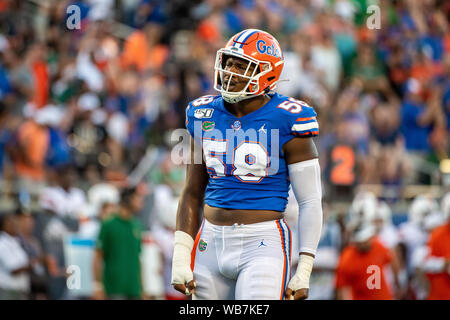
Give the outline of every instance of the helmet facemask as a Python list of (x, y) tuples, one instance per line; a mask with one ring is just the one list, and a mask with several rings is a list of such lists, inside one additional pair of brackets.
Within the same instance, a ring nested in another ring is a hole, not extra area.
[[(215, 78), (214, 89), (220, 92), (224, 100), (229, 103), (234, 103), (263, 94), (266, 91), (260, 90), (259, 79), (272, 70), (270, 62), (266, 61), (260, 61), (242, 53), (236, 53), (229, 49), (224, 48), (217, 51), (215, 66)], [(241, 74), (227, 70), (225, 70), (225, 59), (231, 56), (233, 56), (244, 60), (248, 62), (245, 72)], [(237, 81), (243, 81), (240, 79), (248, 79), (248, 81), (244, 88), (240, 91), (230, 91), (229, 88), (232, 81), (237, 79), (241, 78)], [(224, 78), (226, 74), (230, 77), (224, 83)], [(248, 70), (251, 70), (251, 66), (254, 66), (253, 70), (250, 75)]]

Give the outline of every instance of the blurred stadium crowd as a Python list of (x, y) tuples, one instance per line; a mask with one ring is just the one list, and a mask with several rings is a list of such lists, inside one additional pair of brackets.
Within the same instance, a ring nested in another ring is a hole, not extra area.
[[(146, 277), (143, 298), (181, 298), (168, 284), (177, 198), (184, 183), (184, 167), (171, 162), (171, 131), (184, 127), (185, 108), (189, 101), (206, 94), (216, 94), (212, 88), (215, 54), (228, 38), (245, 28), (263, 29), (275, 35), (284, 50), (285, 65), (277, 91), (304, 101), (316, 108), (320, 125), (320, 135), (317, 139), (322, 170), (326, 221), (311, 282), (311, 299), (349, 298), (345, 288), (352, 287), (354, 298), (371, 298), (426, 299), (436, 284), (450, 291), (450, 232), (440, 226), (449, 222), (450, 200), (444, 196), (449, 184), (450, 68), (450, 2), (437, 0), (412, 1), (324, 0), (77, 0), (0, 0), (0, 208), (2, 212), (0, 245), (0, 289), (3, 298), (64, 299), (90, 297), (92, 278), (82, 285), (87, 290), (73, 294), (66, 284), (68, 259), (91, 261), (94, 244), (80, 240), (97, 238), (101, 222), (116, 212), (121, 189), (134, 184), (145, 197), (144, 207), (135, 215), (143, 227), (147, 270), (157, 270)], [(352, 286), (366, 286), (363, 273), (358, 278), (349, 261), (373, 264), (358, 256), (358, 243), (380, 243), (374, 257), (383, 265), (383, 286), (390, 289), (379, 296), (366, 296)], [(380, 29), (370, 29), (365, 25), (370, 4), (379, 5), (381, 16)], [(77, 6), (80, 17), (80, 27), (69, 31), (67, 22), (72, 13), (65, 10), (71, 5)], [(295, 225), (295, 201), (291, 201), (287, 210), (287, 220)], [(445, 238), (447, 242), (432, 240), (436, 230)], [(73, 247), (80, 244), (90, 249), (77, 251)], [(22, 269), (31, 261), (33, 267)]]

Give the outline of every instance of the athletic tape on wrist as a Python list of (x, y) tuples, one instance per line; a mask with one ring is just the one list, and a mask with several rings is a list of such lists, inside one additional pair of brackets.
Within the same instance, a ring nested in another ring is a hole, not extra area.
[(185, 232), (181, 231), (176, 231), (174, 235), (174, 248), (172, 264), (172, 277), (171, 284), (183, 284), (190, 281), (193, 277), (192, 272), (190, 268), (191, 260), (191, 254), (194, 244), (194, 240), (190, 235)]
[(187, 233), (179, 230), (175, 232), (174, 237), (174, 243), (175, 245), (180, 244), (186, 246), (191, 252), (192, 250), (194, 245), (194, 241), (192, 237)]
[(301, 254), (299, 258), (298, 266), (296, 272), (294, 276), (289, 283), (288, 287), (293, 290), (297, 290), (305, 288), (309, 288), (309, 281), (313, 266), (314, 258), (308, 255)]

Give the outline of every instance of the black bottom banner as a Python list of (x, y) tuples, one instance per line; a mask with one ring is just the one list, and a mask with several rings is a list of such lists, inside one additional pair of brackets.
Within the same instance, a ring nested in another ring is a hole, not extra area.
[(312, 301), (202, 301), (185, 300), (181, 301), (145, 300), (114, 300), (104, 301), (82, 300), (48, 301), (10, 301), (2, 300), (0, 304), (0, 319), (12, 319), (8, 315), (12, 315), (16, 318), (28, 314), (45, 318), (72, 319), (87, 320), (93, 316), (119, 318), (124, 320), (157, 319), (174, 319), (178, 320), (193, 319), (197, 320), (208, 319), (247, 319), (275, 320), (284, 318), (299, 319), (306, 319), (310, 314), (314, 317), (329, 317), (366, 319), (368, 317), (381, 317), (381, 320), (385, 317), (395, 317), (397, 313), (402, 319), (407, 316), (419, 316), (421, 312), (428, 312), (427, 319), (433, 317), (428, 313), (431, 309), (433, 314), (449, 315), (450, 310), (450, 301), (320, 301), (316, 300)]

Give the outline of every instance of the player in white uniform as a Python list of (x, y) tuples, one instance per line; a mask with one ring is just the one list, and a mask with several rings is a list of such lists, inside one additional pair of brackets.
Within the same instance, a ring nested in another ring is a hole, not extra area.
[(408, 221), (399, 225), (399, 238), (400, 242), (405, 248), (406, 253), (405, 260), (409, 283), (409, 289), (415, 298), (422, 299), (426, 297), (426, 281), (420, 269), (426, 257), (426, 245), (429, 234), (429, 221), (433, 220), (432, 214), (439, 209), (438, 203), (429, 196), (419, 195), (411, 203), (408, 210)]
[(412, 255), (416, 248), (425, 245), (428, 237), (428, 234), (424, 227), (424, 222), (427, 216), (433, 212), (438, 211), (439, 207), (438, 203), (433, 199), (427, 196), (419, 195), (414, 199), (409, 208), (408, 215), (408, 221), (401, 224), (400, 223), (399, 230), (400, 241), (405, 244), (407, 253), (406, 256), (406, 263), (409, 272), (413, 272), (412, 259), (411, 261)]

